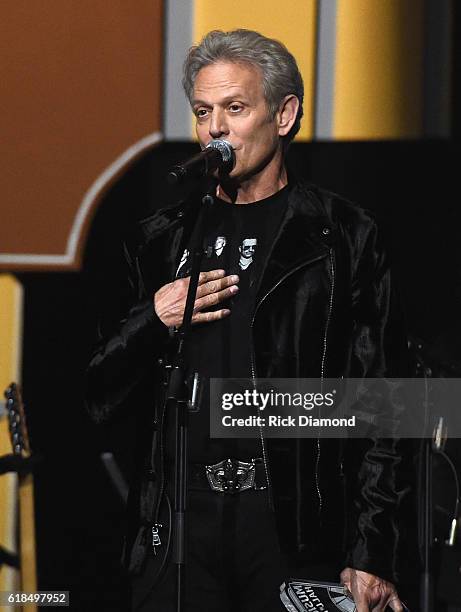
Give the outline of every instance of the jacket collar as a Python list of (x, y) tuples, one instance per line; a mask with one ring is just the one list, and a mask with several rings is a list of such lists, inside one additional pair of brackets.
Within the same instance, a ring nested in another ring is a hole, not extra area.
[(200, 200), (193, 199), (191, 200), (183, 200), (158, 210), (152, 215), (139, 221), (131, 230), (126, 240), (129, 251), (135, 256), (141, 255), (149, 246), (154, 241), (165, 233), (170, 232), (180, 227), (191, 224), (196, 217)]

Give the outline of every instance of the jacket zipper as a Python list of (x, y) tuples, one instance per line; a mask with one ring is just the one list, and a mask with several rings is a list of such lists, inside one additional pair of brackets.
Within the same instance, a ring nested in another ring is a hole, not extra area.
[[(321, 386), (323, 390), (323, 383), (325, 375), (325, 368), (327, 349), (328, 332), (331, 319), (333, 305), (335, 285), (335, 263), (334, 252), (331, 247), (329, 252), (330, 260), (331, 287), (330, 293), (328, 314), (325, 327), (323, 342), (323, 348), (321, 364)], [(318, 515), (321, 515), (323, 507), (323, 501), (320, 486), (319, 469), (321, 453), (320, 435), (317, 438), (317, 448), (315, 468), (315, 481), (318, 499), (319, 501)]]
[[(270, 478), (268, 462), (265, 441), (263, 433), (262, 426), (259, 426), (259, 432), (261, 444), (262, 451), (263, 461), (268, 489), (269, 501), (270, 507), (274, 512), (275, 508), (273, 500), (271, 481)], [(254, 348), (252, 338), (250, 338), (251, 344), (251, 372), (252, 376), (253, 388), (256, 389), (256, 376), (255, 369), (254, 352)], [(253, 318), (251, 325), (251, 331), (253, 326)]]
[[(287, 273), (269, 290), (265, 294), (260, 300), (256, 306), (252, 319), (250, 327), (251, 357), (251, 370), (253, 386), (256, 389), (256, 377), (255, 358), (253, 338), (253, 330), (256, 314), (259, 308), (266, 298), (290, 276), (304, 267), (313, 263), (325, 257), (325, 253), (298, 265)], [(269, 501), (271, 509), (275, 510), (273, 499), (272, 486), (268, 461), (267, 452), (262, 426), (260, 426), (259, 429), (265, 473), (268, 486)], [(324, 362), (326, 347), (326, 342), (324, 337), (324, 354), (322, 358), (322, 363)], [(330, 295), (330, 309), (328, 319), (329, 320), (331, 313), (331, 308), (332, 300)], [(319, 495), (321, 491), (317, 488)], [(317, 462), (319, 459), (319, 455), (318, 453)], [(332, 252), (330, 248), (330, 257)]]

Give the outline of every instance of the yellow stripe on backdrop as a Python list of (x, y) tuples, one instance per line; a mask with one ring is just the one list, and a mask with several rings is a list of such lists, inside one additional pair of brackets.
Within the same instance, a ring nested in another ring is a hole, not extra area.
[(423, 89), (423, 22), (424, 0), (337, 0), (336, 39), (336, 61), (333, 139), (376, 139), (420, 137), (422, 133)]
[(280, 40), (296, 58), (303, 77), (305, 89), (304, 114), (300, 132), (296, 139), (309, 140), (313, 134), (314, 91), (315, 81), (317, 0), (292, 0), (288, 2), (280, 2), (280, 0), (234, 0), (230, 2), (218, 2), (214, 0), (194, 0), (194, 18), (193, 37), (195, 45), (210, 30), (218, 29), (226, 31), (239, 28), (243, 28), (255, 30), (266, 36)]
[[(20, 372), (22, 337), (22, 315), (23, 293), (21, 284), (11, 275), (0, 275), (0, 388), (3, 402), (3, 391), (11, 382), (20, 380)], [(12, 552), (16, 552), (16, 520), (17, 478), (15, 474), (8, 473), (0, 476), (0, 545)], [(7, 591), (19, 588), (19, 574), (4, 564), (0, 569), (0, 591)], [(0, 420), (0, 456), (12, 452), (7, 419), (4, 415)]]

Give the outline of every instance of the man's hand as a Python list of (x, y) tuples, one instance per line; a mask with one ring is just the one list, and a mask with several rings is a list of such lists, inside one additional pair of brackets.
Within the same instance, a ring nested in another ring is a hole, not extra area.
[[(192, 323), (200, 323), (213, 321), (221, 319), (230, 314), (230, 309), (222, 309), (214, 311), (201, 312), (205, 309), (215, 305), (229, 298), (238, 291), (237, 284), (240, 278), (235, 275), (225, 276), (225, 270), (214, 270), (200, 273), (193, 313)], [(154, 305), (156, 314), (167, 327), (179, 326), (182, 324), (190, 278), (181, 278), (160, 288), (154, 295)]]
[(358, 612), (384, 612), (387, 605), (395, 612), (404, 612), (404, 609), (393, 584), (372, 574), (367, 573), (363, 571), (350, 568), (345, 568), (340, 575), (341, 582), (345, 585), (352, 595)]

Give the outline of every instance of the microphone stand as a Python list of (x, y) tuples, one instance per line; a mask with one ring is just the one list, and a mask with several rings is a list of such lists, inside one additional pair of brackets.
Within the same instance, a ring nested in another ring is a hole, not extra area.
[(421, 608), (422, 612), (433, 612), (434, 598), (434, 590), (432, 574), (432, 548), (433, 544), (432, 525), (432, 440), (426, 437), (423, 441), (423, 484), (423, 510), (422, 514), (423, 524), (423, 564), (421, 580)]
[[(422, 572), (420, 578), (420, 600), (421, 612), (434, 612), (434, 588), (432, 572), (433, 527), (433, 518), (432, 514), (433, 456), (432, 439), (426, 435), (422, 442), (420, 469), (421, 503), (420, 507), (421, 519), (420, 549), (422, 560)], [(414, 348), (417, 365), (417, 371), (424, 377), (426, 388), (424, 401), (425, 419), (425, 426), (427, 427), (429, 415), (429, 381), (432, 376), (432, 370), (425, 362), (422, 351), (422, 346), (415, 342)]]
[(187, 462), (187, 401), (185, 380), (186, 376), (184, 358), (185, 350), (190, 334), (190, 330), (204, 247), (204, 240), (207, 215), (214, 202), (213, 194), (216, 187), (216, 179), (210, 178), (203, 198), (194, 232), (195, 240), (193, 246), (192, 267), (182, 326), (179, 329), (177, 351), (172, 363), (167, 394), (167, 410), (174, 410), (175, 418), (175, 452), (173, 535), (174, 539), (173, 562), (176, 566), (176, 612), (185, 612), (185, 587), (186, 565), (185, 545), (186, 527)]

